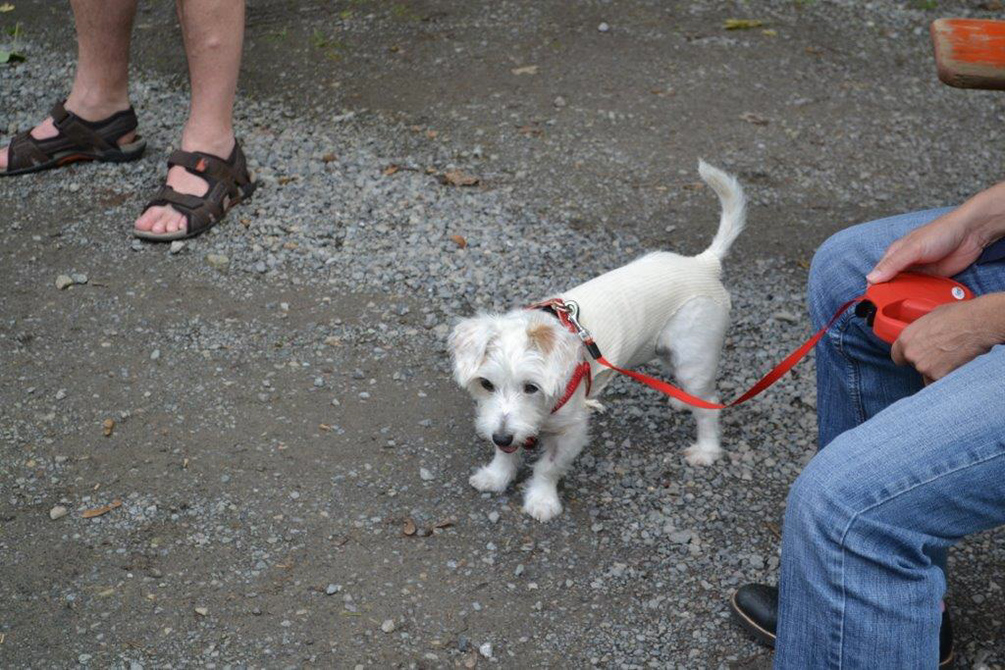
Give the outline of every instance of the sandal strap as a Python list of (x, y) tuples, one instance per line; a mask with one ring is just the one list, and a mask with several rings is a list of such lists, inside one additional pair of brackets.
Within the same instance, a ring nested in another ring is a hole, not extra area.
[(78, 117), (66, 111), (61, 102), (57, 102), (50, 112), (60, 136), (73, 144), (75, 148), (90, 150), (106, 151), (113, 147), (108, 141), (92, 128), (84, 125)]
[(222, 199), (209, 199), (210, 193), (205, 196), (196, 196), (177, 192), (171, 186), (165, 185), (159, 189), (154, 198), (145, 206), (144, 211), (154, 206), (170, 206), (186, 218), (188, 232), (194, 234), (210, 227), (222, 218), (225, 212)]
[(176, 149), (168, 158), (169, 168), (177, 166), (182, 167), (188, 172), (205, 180), (209, 186), (211, 191), (219, 184), (225, 184), (227, 194), (231, 197), (237, 197), (238, 193), (234, 167), (218, 157), (200, 152), (188, 152)]
[(37, 142), (31, 135), (31, 130), (16, 134), (8, 148), (8, 163), (7, 170), (21, 169), (35, 166), (47, 162), (52, 157), (39, 147)]

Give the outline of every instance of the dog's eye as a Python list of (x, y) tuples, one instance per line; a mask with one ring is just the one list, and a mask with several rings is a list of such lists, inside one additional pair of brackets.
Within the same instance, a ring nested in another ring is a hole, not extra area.
[(534, 384), (529, 383), (524, 385), (524, 393), (531, 394), (536, 393), (540, 388)]
[(480, 378), (480, 385), (486, 390), (490, 392), (494, 391), (495, 389), (494, 385), (488, 380), (484, 378)]

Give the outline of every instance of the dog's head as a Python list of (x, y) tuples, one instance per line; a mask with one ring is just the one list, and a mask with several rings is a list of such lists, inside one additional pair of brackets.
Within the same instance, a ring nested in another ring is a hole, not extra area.
[(564, 394), (567, 383), (581, 357), (579, 340), (561, 326), (555, 318), (539, 310), (515, 310), (503, 315), (481, 315), (461, 321), (450, 334), (449, 343), (456, 382), (471, 393), (478, 405), (476, 428), (480, 435), (508, 453), (514, 451), (530, 437), (535, 437), (557, 401)]

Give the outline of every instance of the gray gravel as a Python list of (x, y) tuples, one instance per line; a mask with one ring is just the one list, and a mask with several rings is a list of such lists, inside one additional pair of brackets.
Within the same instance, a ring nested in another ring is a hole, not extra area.
[[(587, 3), (583, 40), (635, 40), (649, 50), (660, 44), (728, 71), (748, 55), (793, 39), (824, 45), (828, 87), (798, 78), (779, 93), (756, 80), (741, 92), (759, 105), (713, 110), (706, 95), (678, 101), (681, 144), (671, 163), (647, 150), (649, 107), (625, 111), (580, 80), (540, 92), (545, 113), (514, 141), (512, 129), (534, 114), (508, 118), (503, 104), (466, 107), (452, 100), (429, 102), (427, 116), (344, 102), (325, 117), (257, 87), (239, 102), (237, 126), (261, 189), (211, 233), (181, 245), (149, 245), (130, 238), (130, 223), (159, 182), (187, 100), (179, 81), (154, 67), (138, 69), (132, 91), (151, 154), (139, 164), (93, 166), (0, 181), (0, 282), (0, 565), (0, 664), (9, 667), (393, 666), (724, 667), (762, 661), (766, 652), (728, 623), (726, 597), (741, 582), (775, 580), (784, 492), (814, 451), (815, 401), (810, 360), (760, 400), (724, 416), (726, 460), (710, 469), (687, 468), (679, 456), (691, 437), (693, 422), (647, 390), (616, 380), (606, 394), (610, 412), (595, 417), (593, 441), (564, 483), (565, 514), (545, 526), (521, 514), (519, 487), (500, 495), (478, 494), (466, 478), (491, 452), (473, 436), (468, 399), (450, 383), (443, 340), (453, 320), (476, 311), (520, 304), (620, 264), (658, 243), (694, 251), (711, 237), (718, 215), (712, 195), (694, 187), (696, 154), (740, 174), (753, 201), (752, 224), (726, 269), (736, 308), (719, 383), (725, 397), (738, 392), (809, 334), (801, 303), (808, 249), (828, 232), (864, 215), (951, 202), (998, 174), (999, 98), (930, 87), (925, 41), (911, 36), (932, 16), (901, 3), (813, 2), (765, 2), (753, 7), (780, 34), (724, 33), (713, 3), (692, 3), (676, 16), (694, 35), (651, 22), (655, 3)], [(1001, 667), (1003, 531), (972, 537), (952, 553), (951, 601), (963, 666)], [(0, 69), (1, 131), (31, 127), (73, 74), (67, 54), (29, 40), (25, 65)], [(430, 30), (425, 21), (396, 17), (401, 6), (346, 19), (346, 37)], [(496, 4), (497, 21), (528, 30), (543, 10), (533, 3)], [(698, 70), (665, 73), (660, 85), (690, 91), (702, 77)], [(476, 187), (442, 183), (452, 170), (480, 178)], [(432, 68), (436, 54), (418, 51), (414, 68)], [(524, 93), (500, 86), (504, 102), (521, 105)], [(890, 53), (904, 60), (891, 72), (875, 55)], [(479, 136), (474, 111), (494, 120)], [(739, 119), (747, 111), (768, 119), (766, 126)], [(617, 93), (620, 82), (605, 78), (596, 85)], [(848, 34), (873, 40), (858, 52)], [(699, 123), (703, 113), (729, 130)], [(575, 162), (598, 166), (586, 177)]]

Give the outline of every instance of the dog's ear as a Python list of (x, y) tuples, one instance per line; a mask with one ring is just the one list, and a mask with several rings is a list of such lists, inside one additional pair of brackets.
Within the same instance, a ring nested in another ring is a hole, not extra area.
[(559, 395), (564, 389), (573, 368), (580, 362), (582, 354), (579, 340), (569, 335), (555, 319), (546, 316), (543, 320), (536, 320), (528, 325), (527, 334), (530, 344), (541, 353), (545, 363), (543, 384), (545, 393), (550, 396)]
[(481, 315), (466, 319), (457, 324), (450, 335), (448, 341), (448, 345), (453, 363), (455, 380), (462, 387), (466, 387), (475, 377), (484, 359), (487, 348), (496, 333), (493, 323), (493, 317)]
[(547, 357), (554, 351), (558, 338), (558, 334), (553, 324), (547, 322), (537, 321), (529, 324), (527, 328), (527, 336), (531, 346)]

